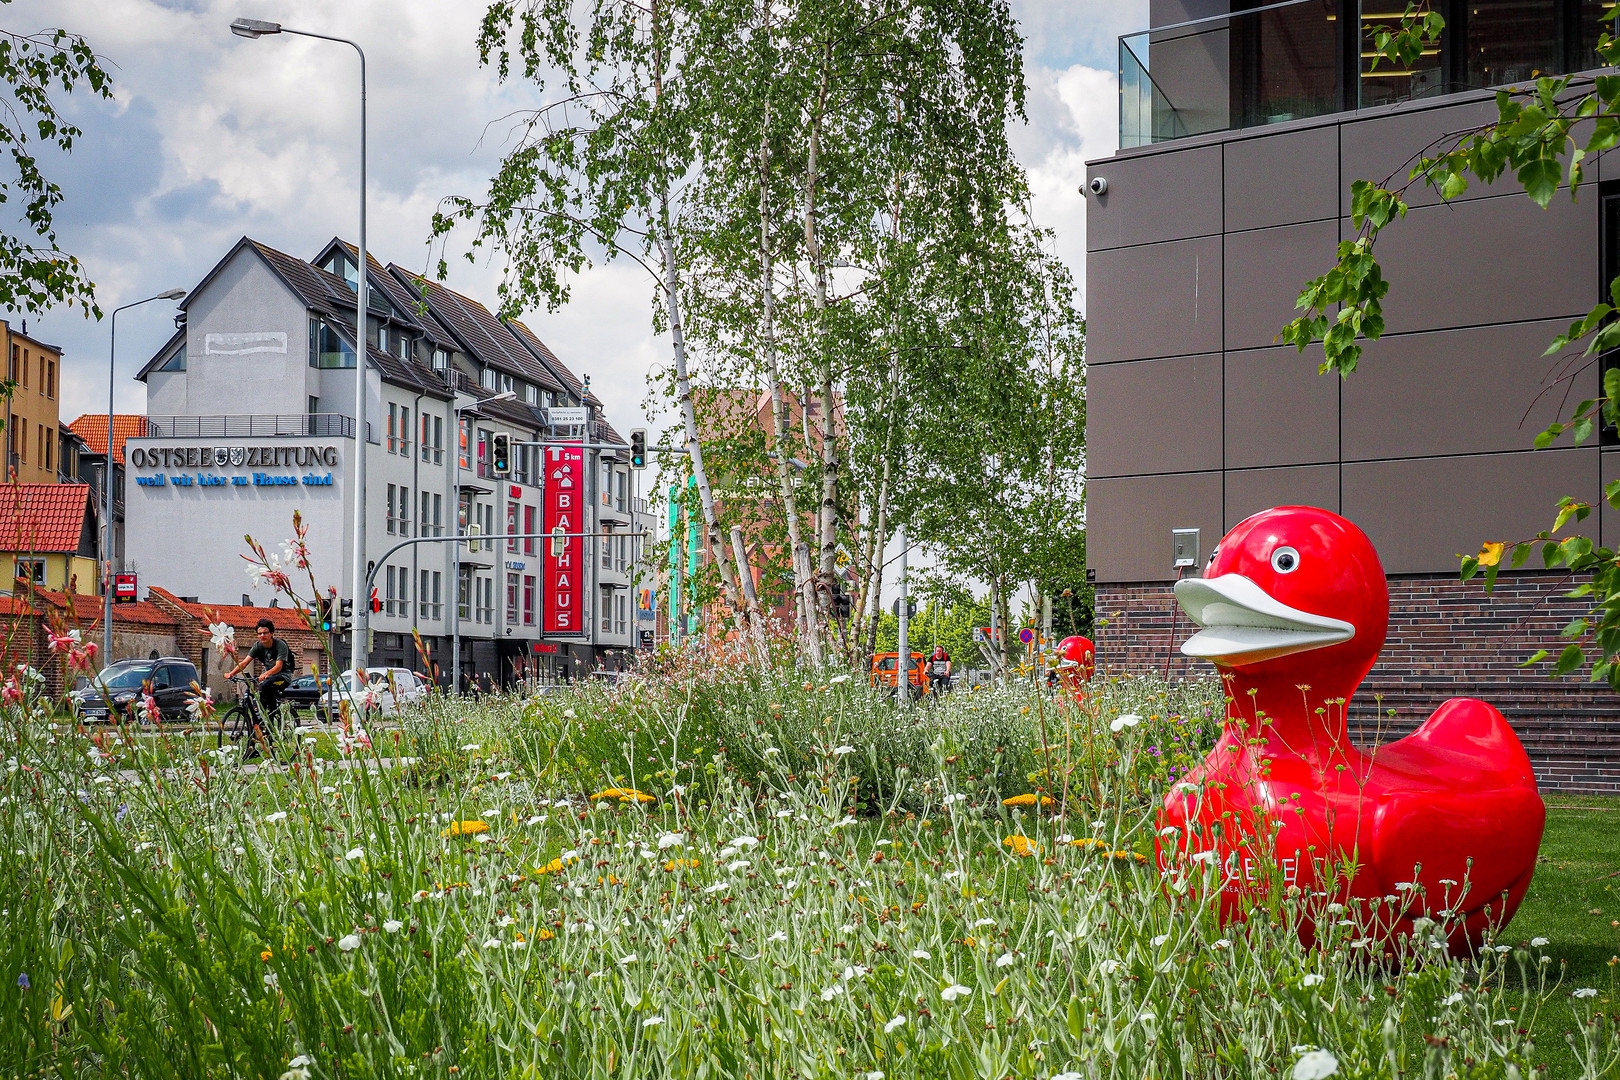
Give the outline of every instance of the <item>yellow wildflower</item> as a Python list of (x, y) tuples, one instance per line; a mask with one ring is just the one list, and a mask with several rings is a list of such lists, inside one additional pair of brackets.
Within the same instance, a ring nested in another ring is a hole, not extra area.
[(1021, 858), (1033, 855), (1040, 851), (1041, 847), (1022, 835), (1015, 834), (1005, 838), (1002, 843), (1011, 849), (1015, 855)]
[(1072, 846), (1083, 849), (1100, 848), (1105, 849), (1109, 846), (1105, 841), (1087, 837), (1073, 840), (1069, 842)]
[(452, 822), (450, 826), (442, 831), (442, 835), (448, 837), (479, 834), (489, 832), (489, 825), (482, 820), (473, 819), (469, 820)]
[(1054, 801), (1051, 797), (1043, 795), (1038, 796), (1033, 793), (1026, 793), (1002, 800), (1002, 805), (1011, 807), (1032, 806), (1036, 805), (1038, 800), (1040, 805), (1045, 806), (1053, 805)]
[(261, 961), (268, 962), (272, 957), (272, 953), (269, 949), (261, 950), (260, 957)]
[(643, 803), (656, 801), (656, 797), (633, 788), (625, 788), (609, 787), (591, 796), (592, 800), (616, 798), (623, 802), (639, 802)]
[(674, 872), (676, 869), (683, 868), (695, 869), (701, 865), (701, 860), (694, 858), (687, 859), (674, 859), (667, 861), (664, 865), (665, 872)]
[(578, 862), (578, 858), (570, 858), (565, 861), (563, 857), (559, 856), (536, 870), (537, 875), (546, 875), (560, 872), (566, 866)]
[(960, 940), (960, 943), (967, 947), (971, 948), (976, 947), (977, 941), (975, 937), (971, 936), (966, 936)]
[(537, 935), (537, 939), (542, 941), (554, 939), (555, 934), (549, 929), (541, 929)]

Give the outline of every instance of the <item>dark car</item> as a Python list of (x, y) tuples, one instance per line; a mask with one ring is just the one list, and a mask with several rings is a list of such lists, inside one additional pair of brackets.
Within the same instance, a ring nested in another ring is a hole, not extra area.
[(179, 657), (161, 657), (154, 660), (123, 660), (106, 667), (88, 686), (73, 692), (77, 714), (86, 722), (105, 722), (113, 712), (132, 719), (138, 719), (143, 690), (149, 689), (157, 703), (162, 719), (168, 721), (185, 719), (192, 684), (198, 681), (198, 673), (194, 663)]
[(324, 719), (325, 711), (321, 704), (321, 697), (329, 680), (319, 679), (315, 674), (306, 674), (293, 681), (282, 694), (282, 699), (294, 712), (310, 711), (319, 719)]

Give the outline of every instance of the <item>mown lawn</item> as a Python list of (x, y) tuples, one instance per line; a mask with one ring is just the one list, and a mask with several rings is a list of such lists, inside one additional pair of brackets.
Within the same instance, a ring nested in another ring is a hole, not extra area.
[(1548, 796), (1548, 820), (1535, 877), (1523, 906), (1504, 937), (1515, 942), (1542, 935), (1550, 939), (1555, 957), (1566, 962), (1568, 980), (1608, 990), (1613, 958), (1620, 954), (1620, 797)]

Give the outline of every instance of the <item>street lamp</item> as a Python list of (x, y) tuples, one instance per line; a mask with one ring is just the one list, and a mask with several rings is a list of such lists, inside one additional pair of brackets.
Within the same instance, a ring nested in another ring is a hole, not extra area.
[(358, 671), (366, 665), (370, 597), (363, 595), (366, 575), (366, 459), (367, 433), (366, 418), (369, 292), (366, 223), (366, 89), (364, 52), (357, 43), (349, 39), (287, 28), (276, 22), (239, 18), (230, 23), (231, 33), (252, 40), (266, 35), (289, 34), (346, 44), (355, 49), (360, 61), (360, 181), (356, 331), (357, 343), (356, 374), (354, 490), (354, 537), (352, 557), (353, 611), (351, 666)]
[(109, 350), (108, 437), (104, 482), (104, 525), (102, 531), (102, 550), (104, 606), (102, 655), (104, 663), (111, 663), (112, 641), (111, 617), (112, 607), (112, 533), (114, 518), (113, 484), (114, 470), (114, 408), (116, 319), (118, 312), (158, 300), (180, 300), (187, 295), (186, 290), (175, 288), (116, 308), (112, 311)]
[(453, 516), (453, 561), (452, 574), (455, 599), (452, 618), (452, 692), (459, 694), (461, 689), (460, 610), (461, 504), (460, 494), (461, 418), (464, 412), (475, 416), (481, 406), (516, 398), (515, 392), (507, 390), (476, 402), (464, 408), (458, 404), (453, 407), (454, 422), (453, 471), (454, 481), (452, 495), (455, 501)]

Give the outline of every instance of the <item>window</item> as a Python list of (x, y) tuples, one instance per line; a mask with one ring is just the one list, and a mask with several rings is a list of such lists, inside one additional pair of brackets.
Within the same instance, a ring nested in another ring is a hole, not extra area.
[(45, 432), (43, 451), (43, 463), (46, 470), (52, 470), (53, 466), (53, 452), (56, 440), (56, 432), (52, 429), (46, 427)]
[(601, 539), (601, 568), (605, 570), (612, 570), (612, 552), (613, 544), (612, 535), (614, 530), (612, 524), (603, 524), (602, 529), (605, 535)]
[(22, 352), (22, 364), (20, 385), (26, 388), (30, 385), (30, 372), (31, 360), (30, 351), (25, 347)]
[(465, 418), (461, 418), (459, 423), (458, 442), (459, 468), (466, 469), (471, 467), (469, 456), (469, 421)]
[(489, 476), (489, 456), (492, 440), (492, 430), (479, 427), (477, 431), (477, 475), (484, 477)]
[(622, 636), (627, 633), (627, 594), (623, 591), (618, 591), (615, 597), (616, 607), (616, 633)]
[(396, 485), (388, 483), (386, 491), (386, 532), (391, 535), (396, 533), (395, 503)]
[(428, 491), (424, 490), (420, 492), (420, 509), (418, 521), (418, 531), (420, 536), (428, 537), (437, 535), (433, 527), (433, 523), (431, 495)]
[(48, 399), (54, 399), (56, 395), (56, 360), (47, 358), (44, 393)]
[(536, 621), (535, 612), (536, 577), (532, 575), (525, 575), (523, 579), (523, 623), (527, 626), (534, 626)]
[(12, 381), (16, 381), (18, 376), (18, 371), (20, 360), (20, 346), (14, 344), (12, 347), (7, 378)]
[(442, 578), (441, 572), (425, 570), (420, 571), (420, 580), (418, 596), (418, 605), (421, 618), (425, 620), (437, 620), (442, 618), (442, 604), (440, 595)]
[(616, 570), (621, 573), (626, 571), (628, 561), (629, 539), (629, 535), (621, 535), (617, 541), (618, 547), (616, 563)]
[(524, 388), (524, 399), (528, 404), (533, 405), (537, 404), (538, 398), (537, 388), (531, 384), (526, 384)]
[(433, 510), (432, 519), (435, 537), (444, 535), (443, 518), (443, 494), (434, 493), (433, 498)]
[(408, 597), (410, 578), (408, 569), (402, 566), (398, 568), (398, 582), (399, 590), (398, 613), (401, 618), (410, 619), (410, 606)]
[(319, 369), (353, 369), (355, 365), (355, 351), (331, 325), (323, 320), (312, 319), (310, 323), (310, 366)]
[(399, 439), (398, 453), (402, 456), (408, 457), (410, 453), (409, 439), (411, 431), (410, 407), (401, 405), (400, 410)]
[(611, 464), (605, 461), (601, 464), (600, 503), (605, 506), (611, 504), (611, 495), (613, 488), (613, 472)]
[(406, 486), (399, 486), (398, 510), (399, 532), (401, 536), (410, 536), (409, 515), (410, 503), (409, 490)]
[(477, 579), (479, 595), (479, 601), (477, 611), (477, 622), (489, 624), (494, 622), (493, 578), (489, 576), (484, 576)]
[(410, 359), (411, 346), (410, 339), (403, 335), (398, 335), (396, 351), (398, 356), (402, 359)]
[(396, 575), (395, 566), (385, 566), (385, 574), (384, 613), (390, 616), (396, 615)]
[(600, 617), (600, 628), (603, 633), (611, 633), (612, 627), (612, 595), (613, 591), (610, 587), (604, 586), (600, 589), (599, 605)]
[(457, 585), (458, 620), (470, 620), (472, 616), (471, 602), (473, 591), (473, 572), (471, 567), (462, 565)]
[(523, 532), (528, 535), (524, 541), (524, 553), (531, 556), (535, 554), (535, 540), (532, 534), (537, 533), (536, 506), (524, 506), (524, 521)]
[(27, 452), (28, 447), (27, 430), (27, 417), (19, 417), (17, 421), (18, 427), (18, 451), (20, 462), (27, 463)]
[(377, 330), (377, 346), (379, 350), (384, 353), (388, 353), (388, 327), (384, 324), (380, 324)]
[(519, 549), (519, 541), (515, 538), (519, 531), (519, 523), (520, 503), (510, 500), (507, 505), (507, 532), (509, 536), (506, 549), (510, 553), (517, 553)]
[(319, 413), (319, 398), (314, 396), (307, 397), (308, 413), (312, 415)]
[(628, 470), (619, 470), (615, 472), (616, 494), (615, 505), (620, 512), (627, 510), (626, 504), (628, 483)]
[(506, 622), (510, 624), (517, 624), (519, 615), (519, 574), (509, 571), (506, 576)]
[(484, 389), (494, 390), (496, 386), (496, 373), (493, 369), (485, 367), (480, 374), (480, 384)]
[(17, 558), (15, 562), (15, 568), (14, 577), (38, 585), (44, 585), (46, 581), (46, 560), (42, 558)]
[(400, 423), (399, 408), (397, 404), (391, 402), (388, 407), (387, 434), (387, 448), (389, 453), (395, 453), (399, 444), (398, 432)]
[(487, 552), (494, 550), (494, 519), (495, 509), (493, 503), (482, 505), (478, 508), (481, 516), (482, 526), (481, 532), (486, 539), (482, 541), (482, 549)]
[(501, 392), (515, 392), (515, 386), (513, 377), (509, 374), (501, 373), (499, 376), (499, 388)]
[(187, 359), (186, 346), (183, 342), (162, 366), (156, 369), (163, 372), (187, 371)]
[(432, 418), (433, 433), (433, 446), (432, 457), (433, 463), (438, 464), (442, 463), (443, 459), (444, 431), (444, 418), (436, 416)]
[(441, 348), (436, 348), (433, 350), (432, 365), (435, 371), (439, 372), (443, 372), (447, 370), (449, 362), (449, 356), (447, 351)]
[(425, 462), (442, 463), (443, 418), (420, 413), (421, 436), (420, 441), (420, 459)]

